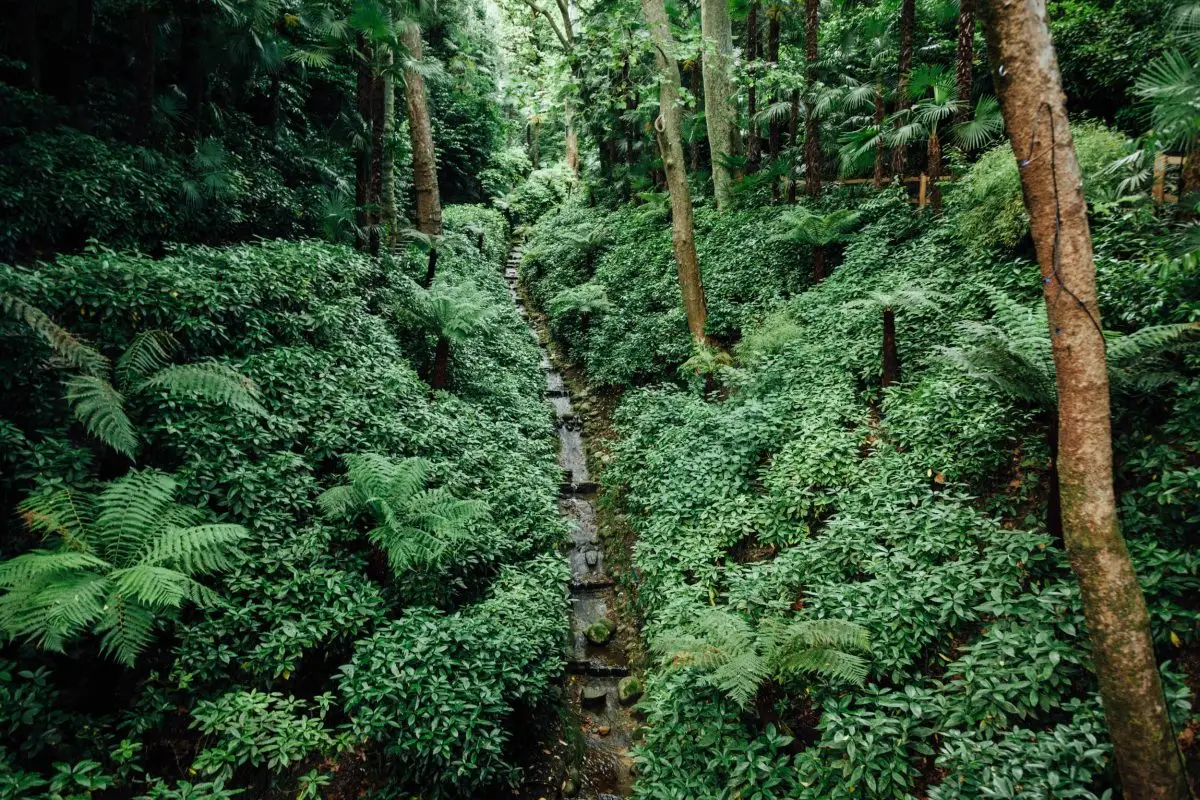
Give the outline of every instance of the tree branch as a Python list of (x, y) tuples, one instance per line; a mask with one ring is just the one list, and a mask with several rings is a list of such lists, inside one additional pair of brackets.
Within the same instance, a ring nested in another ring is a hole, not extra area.
[[(565, 51), (570, 52), (572, 49), (572, 41), (560, 28), (554, 18), (546, 8), (531, 0), (524, 0), (527, 6), (537, 14), (541, 15), (546, 19)], [(566, 29), (570, 34), (569, 19), (567, 16), (568, 27)], [(560, 11), (563, 5), (559, 3)]]

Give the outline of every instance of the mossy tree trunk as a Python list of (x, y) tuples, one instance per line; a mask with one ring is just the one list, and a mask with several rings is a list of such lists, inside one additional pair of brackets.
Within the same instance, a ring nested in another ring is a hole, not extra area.
[(957, 21), (956, 76), (957, 99), (963, 104), (958, 112), (958, 119), (966, 119), (968, 106), (972, 95), (974, 76), (973, 70), (974, 62), (974, 35), (976, 23), (977, 0), (959, 0), (959, 12)]
[(819, 120), (814, 110), (817, 104), (816, 87), (818, 73), (819, 0), (806, 0), (805, 8), (806, 12), (806, 77), (808, 85), (808, 98), (805, 129), (806, 192), (812, 199), (819, 199), (821, 192), (822, 155), (821, 150)]
[[(418, 231), (436, 237), (443, 233), (443, 217), (436, 169), (435, 152), (424, 77), (415, 70), (407, 69), (405, 73), (406, 100), (412, 155), (413, 181), (416, 198), (416, 221)], [(402, 29), (401, 41), (413, 62), (419, 62), (423, 56), (420, 27), (411, 22)]]
[(1158, 672), (1146, 606), (1118, 521), (1113, 482), (1109, 384), (1086, 205), (1056, 58), (1050, 39), (1043, 0), (987, 0), (984, 20), (991, 64), (1011, 144), (1019, 166), (1026, 209), (1041, 271), (1057, 377), (1059, 446), (1057, 456), (1065, 549), (1080, 585), (1082, 603), (1092, 645), (1092, 660), (1126, 800), (1182, 800), (1189, 795)]
[[(909, 79), (912, 66), (915, 19), (915, 0), (901, 0), (899, 19), (899, 49), (897, 99), (897, 110), (909, 108), (908, 89)], [(893, 147), (891, 169), (894, 175), (903, 178), (906, 166), (906, 148), (902, 146)]]
[(733, 173), (725, 163), (729, 157), (740, 153), (740, 132), (737, 126), (737, 113), (730, 71), (733, 51), (731, 23), (726, 0), (701, 0), (701, 27), (704, 40), (703, 76), (706, 123), (711, 157), (715, 200), (718, 209), (725, 209), (732, 201)]
[(759, 168), (761, 147), (758, 126), (752, 121), (757, 111), (757, 88), (753, 70), (758, 57), (759, 43), (759, 4), (758, 0), (751, 0), (747, 14), (745, 54), (748, 70), (751, 74), (747, 91), (747, 110), (750, 123), (747, 142), (747, 158), (749, 171), (754, 172)]
[[(371, 148), (366, 142), (360, 144), (355, 155), (355, 192), (357, 237), (356, 244), (359, 250), (366, 250), (369, 243), (369, 230), (372, 224), (371, 208), (374, 204), (371, 176)], [(373, 109), (371, 100), (373, 83), (371, 66), (373, 58), (371, 48), (367, 45), (365, 34), (359, 33), (356, 37), (356, 56), (358, 63), (356, 79), (356, 106), (364, 131), (369, 132), (373, 127)]]
[(705, 342), (706, 305), (694, 240), (693, 212), (684, 160), (681, 131), (681, 112), (679, 107), (680, 73), (674, 57), (674, 45), (664, 0), (640, 0), (654, 42), (655, 58), (659, 74), (659, 115), (655, 123), (656, 136), (662, 157), (672, 211), (672, 240), (682, 298), (690, 333), (697, 343)]

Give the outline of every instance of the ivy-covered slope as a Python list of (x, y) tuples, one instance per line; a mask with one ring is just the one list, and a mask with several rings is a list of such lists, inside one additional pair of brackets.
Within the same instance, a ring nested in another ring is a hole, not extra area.
[[(638, 535), (626, 585), (635, 597), (651, 652), (643, 710), (648, 719), (635, 797), (855, 798), (1102, 797), (1115, 780), (1074, 578), (1047, 524), (1047, 418), (1041, 406), (1012, 392), (961, 362), (999, 330), (1034, 347), (1021, 355), (1036, 363), (1046, 327), (1037, 323), (1038, 271), (1025, 250), (982, 247), (967, 235), (988, 203), (1003, 209), (1012, 199), (997, 191), (955, 206), (944, 216), (918, 215), (899, 193), (864, 200), (838, 193), (820, 209), (854, 208), (862, 217), (848, 244), (830, 253), (831, 278), (809, 287), (809, 250), (771, 242), (782, 230), (776, 209), (697, 215), (697, 237), (714, 335), (735, 347), (736, 360), (694, 359), (676, 381), (675, 367), (691, 354), (663, 220), (646, 209), (566, 208), (535, 228), (524, 269), (534, 297), (552, 311), (551, 327), (597, 383), (666, 382), (626, 393), (616, 413), (615, 459), (602, 478), (611, 507)], [(1123, 525), (1147, 596), (1176, 724), (1193, 730), (1200, 560), (1194, 541), (1200, 494), (1194, 462), (1200, 437), (1194, 410), (1200, 396), (1195, 357), (1187, 348), (1167, 356), (1171, 377), (1148, 393), (1129, 385), (1114, 396)], [(1105, 324), (1124, 333), (1149, 325), (1195, 320), (1200, 310), (1194, 261), (1171, 257), (1175, 231), (1145, 208), (1099, 207), (1093, 220)], [(865, 627), (871, 640), (864, 683), (838, 679), (828, 664), (806, 673), (777, 637), (781, 621), (842, 620)], [(902, 383), (880, 390), (883, 307), (895, 309)], [(613, 301), (583, 328), (577, 310), (554, 299), (589, 281)], [(1012, 157), (982, 160), (977, 170), (1010, 169)], [(963, 188), (999, 184), (993, 175), (973, 174)], [(713, 374), (709, 393), (693, 368)]]
[[(555, 506), (560, 475), (537, 349), (512, 307), (500, 269), (509, 236), (499, 213), (475, 207), (447, 208), (448, 238), (438, 263), (438, 285), (470, 285), (488, 330), (452, 345), (448, 390), (431, 393), (425, 382), (436, 346), (422, 319), (422, 294), (410, 278), (425, 274), (424, 259), (415, 255), (375, 261), (338, 245), (268, 241), (228, 248), (182, 247), (160, 260), (98, 248), (31, 269), (3, 267), (0, 289), (26, 301), (115, 359), (141, 330), (168, 330), (179, 343), (178, 363), (214, 358), (257, 384), (263, 416), (155, 390), (128, 396), (125, 404), (142, 438), (135, 469), (171, 472), (180, 488), (177, 500), (249, 532), (229, 567), (206, 581), (218, 599), (161, 622), (157, 640), (128, 671), (100, 659), (93, 636), (72, 641), (61, 656), (15, 641), (0, 654), (0, 761), (5, 797), (41, 796), (50, 781), (76, 792), (78, 779), (149, 797), (350, 796), (381, 785), (470, 796), (513, 778), (512, 715), (536, 706), (563, 665), (565, 563), (555, 550), (564, 530)], [(72, 422), (62, 391), (67, 371), (27, 327), (11, 321), (0, 330), (4, 346), (3, 499), (8, 508), (23, 496), (60, 489), (97, 490), (129, 466)], [(369, 512), (345, 517), (321, 513), (317, 496), (345, 480), (346, 457), (367, 452), (393, 461), (424, 458), (428, 514), (443, 513), (468, 500), (477, 511), (444, 551), (394, 575), (367, 533), (376, 523)], [(11, 516), (2, 547), (9, 557), (37, 543)]]

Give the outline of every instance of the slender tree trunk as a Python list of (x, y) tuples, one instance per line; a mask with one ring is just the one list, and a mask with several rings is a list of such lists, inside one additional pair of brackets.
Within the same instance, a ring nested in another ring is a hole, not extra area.
[(703, 72), (705, 115), (711, 158), (715, 200), (718, 209), (725, 209), (732, 201), (733, 172), (725, 165), (728, 157), (739, 154), (741, 150), (733, 86), (730, 74), (733, 48), (730, 17), (726, 0), (701, 0), (701, 24), (705, 45)]
[(807, 77), (809, 97), (806, 118), (806, 134), (805, 149), (807, 194), (814, 199), (819, 199), (821, 192), (822, 155), (821, 150), (819, 120), (815, 112), (816, 100), (815, 86), (818, 75), (819, 0), (806, 0), (806, 51)]
[(21, 58), (25, 65), (25, 72), (28, 87), (36, 91), (41, 91), (41, 67), (40, 28), (38, 14), (38, 4), (32, 0), (18, 0), (17, 5), (20, 14), (19, 25), (20, 29), (19, 46), (22, 50)]
[[(369, 251), (372, 256), (378, 256), (386, 233), (383, 212), (385, 203), (384, 194), (384, 169), (385, 131), (384, 108), (384, 83), (381, 71), (372, 70), (370, 89), (371, 120), (370, 191), (375, 201), (370, 215), (371, 229), (369, 240)], [(383, 54), (377, 50), (377, 56), (382, 62)]]
[(1125, 800), (1181, 800), (1189, 796), (1178, 747), (1167, 712), (1144, 599), (1118, 523), (1113, 482), (1108, 373), (1095, 282), (1095, 270), (1080, 170), (1073, 145), (1059, 71), (1046, 22), (1044, 0), (989, 0), (985, 5), (985, 25), (991, 65), (1012, 147), (1020, 169), (1024, 198), (1041, 272), (1057, 376), (1059, 446), (1057, 456), (1065, 549), (1080, 584), (1082, 603), (1092, 644), (1093, 662)]
[[(437, 176), (434, 145), (424, 79), (422, 75), (412, 70), (405, 71), (406, 96), (412, 154), (413, 180), (416, 197), (416, 219), (418, 231), (430, 235), (441, 235), (443, 231), (442, 210)], [(401, 40), (413, 61), (420, 61), (423, 57), (420, 28), (415, 24), (409, 24), (403, 29)]]
[(94, 0), (75, 0), (75, 41), (70, 69), (71, 73), (69, 100), (73, 115), (80, 127), (85, 130), (89, 127), (86, 117), (86, 84), (90, 75), (94, 26)]
[[(371, 190), (371, 148), (368, 140), (360, 143), (355, 156), (356, 245), (361, 251), (368, 249), (370, 237), (368, 231), (372, 222), (371, 206), (374, 202)], [(359, 63), (356, 79), (356, 106), (364, 130), (368, 136), (373, 129), (373, 111), (371, 97), (373, 85), (371, 67), (373, 57), (364, 35), (360, 33), (356, 38), (356, 50)]]
[(138, 136), (144, 143), (150, 140), (156, 91), (157, 37), (158, 24), (153, 10), (149, 7), (144, 7), (139, 14), (139, 45), (137, 61), (137, 106), (135, 114)]
[(937, 128), (933, 127), (928, 140), (927, 155), (927, 173), (929, 180), (930, 201), (935, 212), (940, 212), (942, 205), (942, 199), (939, 182), (942, 172), (942, 149)]
[(758, 0), (751, 0), (748, 11), (745, 50), (748, 69), (750, 75), (747, 96), (748, 117), (750, 121), (747, 144), (748, 169), (751, 173), (759, 169), (761, 147), (758, 127), (753, 120), (757, 110), (757, 90), (754, 72), (755, 63), (758, 57), (759, 41), (758, 19), (759, 5)]
[(901, 367), (897, 348), (895, 314), (894, 309), (886, 306), (883, 310), (883, 337), (882, 360), (882, 388), (887, 388), (899, 382)]
[[(914, 28), (915, 28), (915, 0), (901, 0), (899, 23), (899, 47), (897, 105), (899, 111), (909, 107), (908, 88), (910, 74), (912, 67)], [(906, 148), (902, 146), (893, 147), (891, 170), (894, 175), (903, 178), (906, 164)]]
[(705, 343), (706, 304), (695, 247), (692, 206), (684, 162), (681, 132), (681, 113), (678, 103), (680, 75), (673, 53), (674, 47), (664, 0), (640, 0), (655, 46), (655, 59), (659, 74), (659, 115), (655, 123), (656, 136), (661, 154), (669, 190), (672, 213), (672, 240), (684, 308), (690, 333), (697, 343)]
[(439, 336), (436, 343), (434, 363), (431, 376), (430, 385), (431, 389), (444, 389), (447, 384), (448, 368), (450, 353), (450, 344), (448, 338)]
[(957, 115), (960, 120), (964, 119), (969, 115), (968, 106), (973, 93), (974, 37), (976, 21), (976, 8), (977, 0), (958, 0), (960, 5), (957, 28), (956, 73), (957, 98), (962, 104)]
[(424, 281), (424, 288), (428, 289), (432, 286), (436, 275), (436, 269), (439, 256), (439, 250), (436, 246), (429, 249), (427, 260), (427, 270)]
[(789, 125), (789, 148), (791, 152), (791, 165), (789, 169), (789, 177), (787, 197), (789, 203), (793, 204), (797, 203), (797, 180), (795, 164), (796, 156), (799, 148), (798, 131), (798, 122), (800, 115), (800, 93), (799, 89), (794, 89), (791, 96), (791, 111)]
[[(873, 178), (873, 185), (875, 189), (881, 189), (884, 185), (885, 180), (884, 159), (884, 142), (882, 136), (878, 136), (875, 143)], [(885, 115), (885, 105), (882, 78), (879, 78), (876, 84), (874, 115), (874, 124), (877, 130), (882, 131)]]
[(1061, 498), (1061, 489), (1057, 463), (1058, 457), (1058, 418), (1056, 413), (1050, 412), (1047, 428), (1047, 442), (1050, 453), (1050, 461), (1048, 473), (1048, 491), (1046, 520), (1048, 532), (1055, 541), (1063, 542), (1063, 535)]
[(565, 98), (564, 104), (565, 148), (565, 154), (568, 168), (578, 176), (580, 166), (578, 138), (574, 123), (574, 108), (571, 98)]
[(534, 169), (540, 168), (540, 121), (536, 119), (531, 122), (531, 162)]
[(182, 13), (181, 30), (181, 52), (183, 63), (182, 69), (193, 139), (199, 139), (202, 133), (202, 111), (207, 92), (207, 78), (203, 61), (203, 29), (202, 8), (199, 0), (185, 0)]
[[(772, 5), (767, 8), (768, 27), (767, 38), (767, 62), (773, 66), (778, 63), (780, 40), (780, 17), (782, 10), (779, 5)], [(768, 142), (770, 158), (773, 164), (778, 161), (781, 150), (782, 126), (779, 120), (772, 118), (768, 124)], [(779, 179), (772, 179), (772, 201), (778, 203), (780, 199), (780, 186)]]
[[(703, 56), (702, 52), (689, 70), (689, 86), (692, 96), (696, 99), (698, 112), (702, 110), (703, 100), (701, 77)], [(691, 146), (691, 162), (690, 169), (692, 173), (699, 172), (703, 162), (704, 146), (707, 141), (704, 137), (694, 137)]]
[(398, 216), (396, 200), (395, 160), (392, 142), (395, 131), (395, 89), (392, 68), (394, 64), (394, 54), (389, 47), (383, 57), (383, 69), (379, 78), (380, 104), (382, 118), (381, 123), (380, 151), (381, 171), (381, 192), (380, 199), (382, 234), (385, 245), (390, 252), (397, 246), (398, 226)]
[(823, 246), (818, 245), (813, 247), (812, 256), (812, 272), (814, 284), (820, 283), (827, 277), (826, 272), (826, 252)]

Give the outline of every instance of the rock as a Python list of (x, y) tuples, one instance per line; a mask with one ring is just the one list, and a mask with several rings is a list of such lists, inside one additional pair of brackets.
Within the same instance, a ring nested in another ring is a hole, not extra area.
[(571, 778), (567, 778), (564, 782), (562, 788), (563, 797), (573, 797), (577, 795), (579, 790), (578, 784)]
[(634, 676), (623, 677), (618, 683), (617, 688), (617, 694), (618, 702), (623, 705), (630, 705), (637, 701), (642, 695), (644, 691), (642, 681), (638, 678)]
[(594, 547), (585, 551), (584, 555), (587, 566), (594, 569), (598, 565), (599, 557), (599, 553)]
[(596, 729), (596, 734), (601, 737), (607, 737), (611, 732), (611, 727), (607, 726), (601, 726)]
[(602, 708), (606, 706), (608, 693), (606, 688), (598, 686), (585, 686), (581, 693), (580, 703), (583, 708)]
[(587, 639), (592, 643), (599, 646), (605, 645), (612, 637), (616, 629), (616, 625), (611, 620), (604, 618), (590, 625), (584, 632)]

